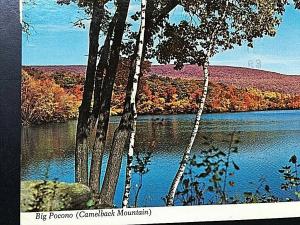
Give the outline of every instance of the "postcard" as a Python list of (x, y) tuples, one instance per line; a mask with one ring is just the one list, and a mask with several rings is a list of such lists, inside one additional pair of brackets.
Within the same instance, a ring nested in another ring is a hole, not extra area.
[(138, 1), (122, 0), (24, 0), (22, 6), (22, 38), (21, 111), (22, 126), (21, 149), (21, 225), (50, 224), (131, 224), (168, 223), (296, 217), (300, 216), (300, 53), (300, 2), (276, 0), (213, 0), (209, 1), (165, 0), (142, 0)]

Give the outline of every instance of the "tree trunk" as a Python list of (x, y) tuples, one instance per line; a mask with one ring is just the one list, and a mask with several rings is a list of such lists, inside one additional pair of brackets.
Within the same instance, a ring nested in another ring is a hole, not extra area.
[[(101, 203), (107, 206), (112, 206), (119, 175), (122, 161), (123, 152), (126, 147), (128, 143), (133, 120), (133, 118), (130, 101), (131, 99), (132, 86), (134, 78), (135, 70), (134, 63), (132, 60), (126, 90), (126, 94), (123, 112), (118, 128), (115, 130), (114, 134), (110, 153), (106, 171), (100, 195)], [(138, 48), (136, 48), (133, 59), (136, 57)]]
[(112, 36), (114, 31), (117, 17), (117, 13), (115, 13), (114, 17), (113, 17), (111, 22), (110, 22), (105, 41), (101, 49), (100, 53), (100, 58), (98, 63), (96, 72), (95, 76), (95, 80), (94, 101), (93, 108), (92, 112), (90, 126), (90, 130), (94, 129), (95, 126), (97, 121), (100, 109), (100, 100), (102, 92), (104, 75), (106, 70), (107, 70), (109, 62), (109, 52), (110, 54)]
[[(107, 70), (109, 61), (109, 52), (111, 47), (111, 43), (112, 36), (115, 26), (115, 19), (117, 14), (116, 13), (113, 19), (110, 24), (106, 39), (102, 48), (100, 59), (98, 63), (95, 80), (94, 103), (92, 113), (90, 124), (89, 123), (90, 130), (94, 129), (97, 123), (98, 118), (100, 110), (101, 97), (103, 90), (103, 83), (105, 70)], [(100, 179), (102, 160), (104, 150), (104, 146), (99, 146), (98, 141), (96, 144), (96, 140), (100, 138), (105, 143), (106, 131), (102, 132), (98, 130), (98, 136), (96, 135), (93, 146), (91, 163), (90, 172), (89, 185), (91, 189), (94, 193), (98, 193), (100, 189)]]
[[(131, 131), (133, 126), (133, 121), (132, 108), (130, 102), (131, 98), (132, 86), (134, 80), (135, 70), (135, 63), (137, 55), (139, 42), (139, 38), (138, 36), (135, 52), (132, 57), (131, 68), (129, 73), (128, 82), (126, 89), (126, 95), (125, 99), (123, 112), (118, 128), (115, 130), (110, 154), (105, 175), (103, 184), (100, 195), (100, 198), (104, 205), (109, 206), (113, 206), (113, 200), (120, 171), (122, 160), (123, 151), (127, 148)], [(151, 39), (152, 31), (151, 32), (152, 27), (156, 26), (160, 21), (155, 20), (158, 18), (162, 19), (179, 4), (177, 0), (170, 0), (167, 5), (162, 11), (162, 12), (158, 17), (154, 18), (150, 16), (151, 14), (147, 12), (146, 24), (144, 44), (144, 48)], [(142, 59), (141, 61), (143, 61), (145, 50), (144, 49)], [(146, 4), (151, 3), (149, 0)]]
[[(185, 150), (184, 153), (183, 157), (178, 170), (175, 177), (174, 178), (168, 194), (166, 198), (166, 206), (170, 206), (174, 205), (174, 199), (177, 188), (185, 170), (188, 161), (190, 157), (191, 150), (197, 134), (198, 132), (200, 121), (203, 111), (207, 95), (208, 90), (209, 72), (209, 60), (211, 56), (216, 43), (215, 43), (217, 39), (217, 33), (219, 29), (219, 24), (215, 28), (210, 38), (206, 39), (211, 42), (210, 43), (208, 47), (205, 59), (203, 64), (204, 78), (204, 86), (203, 91), (200, 102), (199, 110), (198, 110), (194, 124), (194, 127), (191, 135), (189, 144)], [(229, 4), (229, 0), (226, 0), (225, 8), (224, 12), (222, 16), (222, 20), (225, 20), (226, 16), (226, 12)]]
[(209, 65), (208, 60), (207, 58), (203, 66), (204, 76), (204, 83), (203, 92), (200, 101), (199, 109), (196, 116), (192, 133), (191, 134), (189, 145), (187, 147), (184, 152), (183, 157), (178, 170), (175, 177), (174, 178), (168, 194), (167, 197), (167, 201), (166, 205), (171, 207), (174, 203), (174, 199), (177, 188), (185, 170), (188, 161), (190, 157), (192, 147), (198, 132), (200, 121), (204, 108), (207, 95), (208, 91), (208, 87), (209, 75), (208, 67)]
[(141, 69), (143, 53), (144, 46), (145, 24), (145, 17), (147, 0), (142, 0), (141, 7), (141, 13), (142, 11), (141, 20), (141, 24), (139, 37), (139, 41), (137, 57), (135, 65), (135, 72), (132, 87), (131, 95), (130, 104), (132, 108), (133, 122), (132, 130), (130, 134), (129, 147), (127, 158), (126, 178), (125, 183), (125, 189), (123, 197), (123, 206), (125, 209), (128, 205), (129, 198), (130, 194), (131, 182), (132, 164), (134, 151), (135, 137), (136, 132), (137, 114), (136, 103), (136, 99), (138, 88), (139, 79), (141, 74)]
[(87, 138), (89, 133), (88, 124), (90, 113), (91, 102), (93, 93), (94, 85), (95, 73), (97, 60), (97, 56), (99, 44), (98, 42), (100, 30), (100, 26), (104, 17), (104, 3), (100, 3), (99, 1), (94, 1), (93, 5), (93, 9), (91, 22), (89, 34), (89, 52), (88, 63), (86, 73), (86, 79), (84, 85), (84, 90), (82, 102), (81, 106), (79, 108), (79, 116), (77, 126), (76, 138), (75, 159), (75, 181), (87, 185), (88, 183), (88, 155)]
[(112, 94), (118, 66), (119, 62), (122, 39), (126, 25), (126, 21), (129, 5), (130, 0), (119, 0), (117, 3), (117, 10), (116, 12), (117, 16), (116, 23), (114, 31), (114, 35), (111, 48), (111, 52), (109, 58), (109, 65), (107, 69), (107, 72), (104, 78), (102, 92), (100, 100), (100, 105), (96, 135), (93, 154), (92, 159), (91, 171), (90, 182), (91, 189), (95, 192), (99, 192), (100, 182), (101, 163), (104, 150), (109, 121), (110, 114), (110, 110)]
[[(111, 207), (113, 206), (113, 200), (115, 193), (122, 161), (122, 157), (123, 151), (126, 147), (129, 140), (130, 129), (133, 119), (132, 119), (130, 102), (134, 73), (134, 63), (132, 60), (126, 89), (126, 94), (123, 112), (118, 128), (115, 130), (113, 138), (109, 157), (103, 183), (100, 194), (101, 204)], [(137, 53), (137, 48), (136, 48), (133, 59), (136, 57)]]

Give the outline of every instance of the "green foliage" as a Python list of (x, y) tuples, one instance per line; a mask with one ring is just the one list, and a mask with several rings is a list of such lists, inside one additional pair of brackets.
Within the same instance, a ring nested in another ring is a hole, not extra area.
[(132, 166), (134, 173), (141, 175), (143, 175), (149, 172), (149, 168), (146, 166), (149, 166), (151, 162), (151, 158), (152, 154), (153, 153), (149, 152), (144, 156), (141, 156), (141, 153), (138, 152), (136, 155), (135, 162)]
[(281, 189), (286, 190), (291, 190), (298, 195), (300, 183), (300, 178), (298, 172), (300, 165), (298, 161), (298, 159), (296, 155), (292, 155), (289, 161), (289, 165), (283, 166), (279, 171), (285, 181), (285, 182), (281, 184)]
[(95, 205), (95, 201), (92, 199), (91, 199), (86, 203), (88, 204), (86, 204), (89, 209), (93, 209)]
[(132, 167), (134, 174), (138, 175), (139, 177), (139, 183), (137, 184), (137, 188), (134, 199), (134, 206), (135, 208), (138, 207), (138, 200), (139, 194), (141, 190), (143, 183), (143, 176), (149, 172), (149, 170), (148, 166), (149, 166), (151, 162), (152, 152), (147, 152), (145, 156), (141, 155), (141, 153), (137, 152), (136, 156), (135, 161), (132, 166)]
[[(29, 16), (25, 14), (23, 17), (22, 19), (21, 17), (22, 23), (21, 22), (22, 26), (22, 31), (25, 35), (26, 33), (27, 38), (31, 35), (34, 30), (34, 28), (31, 22)], [(27, 5), (36, 5), (35, 0), (22, 0), (22, 4), (26, 6)]]
[(300, 0), (294, 0), (295, 6), (295, 8), (300, 9)]
[[(70, 198), (67, 193), (57, 193), (58, 188), (57, 183), (56, 181), (51, 182), (44, 180), (43, 182), (39, 183), (34, 186), (35, 190), (33, 193), (33, 200), (29, 206), (28, 211), (31, 212), (50, 211), (57, 210), (64, 210), (64, 209), (69, 207), (70, 202)], [(54, 201), (58, 203), (60, 205), (56, 205), (55, 206)], [(60, 201), (55, 200), (59, 197)]]
[(249, 182), (252, 184), (256, 187), (254, 192), (244, 192), (243, 199), (240, 200), (242, 204), (243, 203), (267, 203), (278, 202), (279, 200), (279, 198), (275, 196), (274, 195), (271, 190), (270, 186), (268, 185), (267, 180), (263, 177), (259, 179), (258, 184), (253, 184), (255, 183)]
[(225, 151), (220, 149), (212, 144), (212, 140), (210, 138), (203, 136), (203, 145), (208, 146), (208, 150), (202, 150), (200, 155), (191, 157), (189, 161), (188, 166), (181, 181), (178, 189), (175, 195), (175, 204), (190, 205), (213, 204), (237, 203), (237, 200), (228, 196), (226, 188), (235, 186), (234, 176), (237, 171), (240, 170), (239, 166), (233, 161), (232, 156), (233, 153), (237, 153), (237, 147), (238, 139), (236, 139), (234, 133), (230, 135), (229, 140), (224, 140), (222, 143), (229, 146)]
[(235, 45), (242, 45), (243, 41), (247, 43), (249, 47), (253, 47), (253, 39), (260, 38), (265, 35), (274, 36), (276, 32), (276, 28), (280, 23), (286, 1), (276, 0), (261, 0), (257, 1), (247, 0), (238, 1), (220, 0), (203, 1), (193, 0), (184, 0), (180, 2), (187, 19), (184, 19), (178, 23), (166, 22), (163, 32), (163, 38), (158, 45), (158, 49), (156, 55), (160, 63), (168, 63), (174, 59), (177, 68), (180, 69), (185, 63), (203, 65), (206, 59), (211, 57), (221, 51), (234, 48)]
[(299, 190), (300, 180), (298, 173), (298, 169), (300, 166), (296, 155), (291, 156), (289, 161), (290, 165), (284, 166), (279, 171), (282, 175), (285, 182), (281, 184), (281, 189), (285, 191), (290, 191), (296, 197), (294, 198), (281, 199), (274, 194), (265, 177), (261, 177), (257, 183), (250, 182), (256, 190), (244, 192), (242, 196), (229, 196), (226, 186), (230, 187), (235, 186), (234, 175), (240, 168), (231, 158), (231, 154), (237, 152), (237, 147), (232, 145), (231, 143), (237, 144), (238, 140), (231, 139), (229, 142), (229, 148), (226, 153), (211, 145), (213, 141), (206, 137), (203, 137), (204, 140), (203, 145), (210, 146), (208, 150), (203, 150), (201, 156), (193, 156), (189, 161), (189, 163), (176, 194), (176, 203), (184, 205), (220, 204), (253, 203), (270, 203), (282, 201), (290, 201), (300, 199), (300, 194)]

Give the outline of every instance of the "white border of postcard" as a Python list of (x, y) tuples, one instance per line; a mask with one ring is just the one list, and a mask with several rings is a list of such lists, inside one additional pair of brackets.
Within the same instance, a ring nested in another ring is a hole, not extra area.
[(21, 213), (21, 225), (36, 225), (40, 224), (47, 225), (62, 225), (66, 224), (79, 225), (85, 224), (92, 225), (106, 225), (145, 224), (168, 223), (198, 222), (217, 221), (240, 220), (265, 219), (280, 218), (292, 218), (300, 216), (300, 202), (281, 202), (279, 203), (240, 204), (234, 205), (219, 205), (189, 206), (167, 207), (145, 208), (110, 209), (90, 210), (50, 212)]

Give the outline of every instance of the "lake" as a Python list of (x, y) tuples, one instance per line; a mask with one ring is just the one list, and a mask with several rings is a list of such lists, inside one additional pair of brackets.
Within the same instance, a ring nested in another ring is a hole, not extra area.
[[(294, 193), (280, 190), (280, 185), (283, 181), (278, 170), (283, 166), (287, 165), (290, 158), (294, 153), (300, 157), (300, 110), (293, 110), (289, 111), (273, 111), (209, 114), (204, 115), (201, 124), (201, 129), (194, 145), (192, 154), (199, 154), (200, 150), (205, 148), (203, 144), (203, 136), (213, 139), (213, 144), (221, 149), (227, 150), (221, 140), (227, 139), (232, 132), (236, 132), (236, 136), (239, 140), (238, 153), (231, 157), (236, 162), (240, 168), (235, 174), (234, 178), (235, 186), (226, 188), (232, 196), (238, 196), (247, 191), (254, 191), (258, 187), (260, 178), (264, 178), (270, 187), (273, 194), (283, 199), (292, 196)], [(161, 116), (140, 116), (137, 125), (137, 131), (136, 150), (141, 152), (152, 151), (151, 163), (148, 167), (149, 172), (143, 176), (143, 185), (139, 197), (138, 206), (163, 206), (165, 202), (161, 199), (166, 195), (181, 160), (182, 153), (188, 142), (195, 115), (163, 115)], [(49, 124), (31, 127), (23, 127), (22, 134), (21, 180), (35, 179), (58, 179), (59, 181), (74, 182), (74, 155), (76, 127), (76, 120), (59, 124)], [(124, 158), (115, 201), (116, 205), (120, 207), (123, 193), (126, 157)], [(109, 137), (108, 143), (110, 143), (113, 132), (118, 123), (119, 117), (113, 117), (110, 122)], [(136, 191), (139, 180), (138, 174), (134, 174), (133, 181), (132, 198)], [(105, 168), (108, 154), (105, 153), (103, 169)]]

